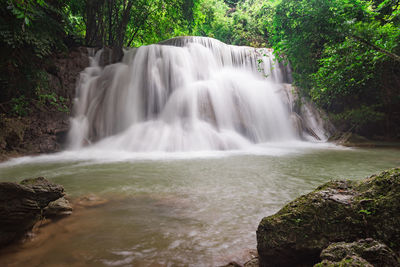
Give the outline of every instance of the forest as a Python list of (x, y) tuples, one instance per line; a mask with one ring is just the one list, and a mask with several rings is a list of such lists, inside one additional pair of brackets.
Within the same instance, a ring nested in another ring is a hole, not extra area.
[(400, 1), (396, 0), (268, 0), (121, 0), (74, 0), (70, 1), (56, 0), (3, 0), (1, 4), (1, 30), (0, 103), (1, 111), (16, 116), (27, 116), (32, 105), (41, 105), (48, 103), (65, 109), (67, 100), (53, 92), (49, 87), (45, 72), (49, 72), (53, 55), (79, 46), (112, 48), (114, 63), (122, 58), (124, 48), (147, 45), (177, 36), (191, 35), (212, 37), (228, 44), (273, 48), (278, 57), (289, 62), (293, 71), (294, 83), (300, 90), (300, 94), (312, 100), (321, 108), (327, 111), (330, 119), (340, 130), (353, 132), (374, 139), (399, 139), (400, 129)]

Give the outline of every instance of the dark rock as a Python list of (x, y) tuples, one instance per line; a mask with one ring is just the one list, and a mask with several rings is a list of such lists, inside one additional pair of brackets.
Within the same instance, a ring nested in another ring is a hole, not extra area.
[(74, 204), (75, 205), (80, 207), (89, 208), (94, 208), (108, 203), (108, 200), (104, 199), (92, 194), (89, 195), (85, 196), (84, 196), (78, 199), (77, 200)]
[[(400, 266), (399, 260), (394, 252), (388, 247), (384, 244), (374, 240), (370, 238), (366, 239), (362, 239), (355, 242), (350, 243), (340, 242), (331, 244), (326, 248), (322, 251), (320, 257), (327, 263), (334, 264), (338, 264), (352, 257), (357, 257), (357, 259), (361, 258), (373, 266), (380, 267), (391, 267)], [(314, 266), (326, 266), (324, 265), (318, 264)]]
[(21, 184), (4, 182), (5, 183), (0, 183), (0, 247), (8, 244), (23, 236), (27, 231), (31, 230), (34, 225), (41, 217), (42, 211), (50, 202), (58, 199), (64, 196), (64, 190), (62, 186), (51, 183), (42, 177), (23, 180)]
[(121, 48), (109, 47), (105, 47), (104, 46), (103, 51), (100, 56), (99, 62), (100, 66), (104, 67), (108, 65), (116, 63), (121, 62), (123, 55), (123, 51)]
[(333, 181), (321, 186), (314, 191), (295, 200), (284, 207), (276, 214), (265, 218), (261, 221), (257, 231), (257, 246), (261, 266), (310, 266), (320, 261), (320, 252), (332, 242), (350, 242), (369, 237), (382, 241), (395, 251), (399, 251), (400, 247), (400, 168), (383, 172), (360, 182), (348, 181)]

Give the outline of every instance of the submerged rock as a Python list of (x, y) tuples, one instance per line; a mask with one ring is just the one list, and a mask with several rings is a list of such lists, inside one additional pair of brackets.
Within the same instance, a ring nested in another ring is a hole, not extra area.
[(314, 191), (295, 200), (285, 206), (276, 214), (265, 218), (260, 222), (257, 232), (257, 246), (261, 266), (310, 266), (320, 261), (320, 252), (332, 242), (350, 242), (369, 237), (383, 242), (396, 252), (400, 251), (400, 169), (396, 168), (371, 177), (359, 182), (351, 181), (331, 181), (319, 187)]
[(43, 211), (49, 203), (58, 199), (64, 196), (64, 188), (60, 185), (52, 183), (42, 177), (31, 179), (26, 179), (21, 182), (21, 184), (6, 182), (0, 183), (0, 247), (8, 244), (23, 236), (27, 231), (31, 230), (35, 223), (42, 217)]
[(100, 198), (100, 197), (93, 194), (89, 194), (91, 195), (84, 196), (80, 198), (76, 201), (75, 200), (74, 205), (86, 208), (92, 208), (104, 205), (104, 204), (108, 203), (108, 200), (106, 199)]
[(320, 257), (324, 260), (320, 263), (315, 265), (314, 267), (329, 266), (341, 266), (345, 263), (355, 261), (362, 262), (366, 262), (366, 266), (392, 267), (396, 266), (400, 266), (399, 260), (394, 252), (389, 247), (382, 243), (372, 239), (368, 238), (369, 239), (362, 239), (355, 242), (349, 243), (342, 242), (334, 243), (330, 245), (322, 251)]

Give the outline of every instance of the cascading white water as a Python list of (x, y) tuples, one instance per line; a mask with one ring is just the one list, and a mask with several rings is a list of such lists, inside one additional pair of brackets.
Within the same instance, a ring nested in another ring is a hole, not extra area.
[(77, 89), (74, 109), (75, 115), (72, 119), (69, 135), (69, 146), (75, 150), (93, 142), (99, 147), (134, 151), (184, 151), (241, 149), (256, 143), (296, 140), (307, 134), (295, 128), (291, 114), (292, 108), (284, 98), (282, 93), (283, 83), (290, 82), (290, 70), (282, 64), (276, 62), (271, 50), (227, 45), (214, 39), (202, 37), (179, 37), (158, 44), (141, 47), (127, 51), (121, 63), (109, 65), (103, 68), (98, 65), (99, 52), (92, 60), (91, 65), (83, 72)]

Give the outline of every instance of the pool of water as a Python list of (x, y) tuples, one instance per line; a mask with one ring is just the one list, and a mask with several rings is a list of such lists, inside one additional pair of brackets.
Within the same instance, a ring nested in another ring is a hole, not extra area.
[(360, 179), (383, 170), (400, 165), (400, 149), (352, 149), (326, 145), (298, 145), (270, 146), (250, 151), (158, 154), (135, 154), (107, 151), (96, 151), (64, 152), (59, 154), (20, 158), (0, 164), (0, 181), (19, 181), (28, 177), (44, 176), (54, 183), (62, 184), (73, 201), (88, 195), (93, 195), (108, 202), (95, 208), (77, 209), (72, 216), (45, 227), (31, 240), (0, 255), (1, 266), (193, 266), (217, 266), (235, 260), (242, 263), (249, 258), (249, 251), (256, 249), (256, 230), (259, 222), (263, 217), (274, 213), (291, 200), (325, 182), (334, 179)]

